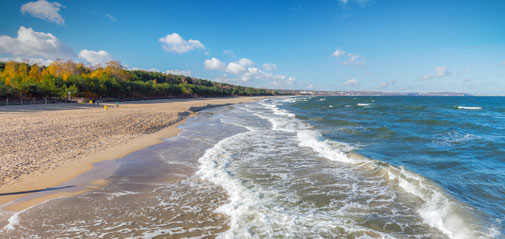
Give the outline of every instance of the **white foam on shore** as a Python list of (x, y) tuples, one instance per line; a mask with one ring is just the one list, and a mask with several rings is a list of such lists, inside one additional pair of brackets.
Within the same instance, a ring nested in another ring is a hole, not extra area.
[(457, 239), (465, 239), (488, 238), (489, 234), (479, 231), (479, 225), (475, 224), (474, 219), (467, 207), (452, 199), (438, 186), (433, 183), (429, 180), (421, 176), (407, 170), (403, 167), (397, 167), (389, 165), (386, 169), (388, 179), (396, 184), (405, 191), (421, 199), (423, 203), (421, 207), (417, 209), (418, 214), (422, 217), (424, 223), (441, 231), (450, 238)]
[[(241, 137), (247, 137), (249, 131), (224, 139), (219, 142), (212, 148), (207, 150), (203, 156), (198, 161), (202, 164), (196, 174), (202, 178), (222, 187), (228, 194), (230, 202), (219, 207), (216, 212), (225, 214), (230, 216), (230, 230), (220, 235), (221, 238), (244, 238), (253, 236), (248, 231), (243, 229), (245, 227), (255, 227), (267, 229), (270, 227), (266, 225), (270, 219), (260, 212), (261, 203), (259, 203), (260, 197), (243, 186), (239, 180), (231, 175), (234, 175), (228, 168), (233, 160), (232, 156), (229, 152), (225, 150), (224, 145), (227, 145)], [(244, 223), (242, 215), (249, 215), (248, 219), (252, 220)], [(283, 220), (289, 220), (287, 217)]]
[(39, 204), (34, 205), (17, 212), (12, 215), (8, 220), (9, 223), (5, 226), (0, 231), (8, 231), (13, 230), (15, 226), (19, 224), (20, 220), (19, 215), (24, 212), (27, 211), (32, 208), (48, 201), (52, 200), (51, 198), (50, 200), (46, 200), (46, 201)]
[(352, 160), (348, 157), (341, 151), (335, 148), (330, 144), (328, 140), (324, 139), (320, 132), (313, 130), (298, 130), (297, 133), (297, 137), (299, 141), (299, 145), (303, 147), (309, 147), (319, 154), (319, 156), (331, 160), (355, 164), (360, 162), (356, 160)]
[(473, 110), (480, 110), (483, 108), (481, 107), (477, 107), (463, 106), (457, 106), (458, 109), (462, 109)]

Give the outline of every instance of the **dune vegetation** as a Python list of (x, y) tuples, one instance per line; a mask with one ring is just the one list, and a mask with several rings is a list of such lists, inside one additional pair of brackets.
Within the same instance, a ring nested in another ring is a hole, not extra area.
[(238, 96), (265, 95), (275, 95), (279, 93), (273, 90), (246, 87), (216, 82), (186, 76), (139, 70), (127, 70), (117, 61), (108, 62), (105, 66), (100, 65), (90, 66), (68, 60), (57, 60), (46, 66), (9, 61), (0, 63), (0, 97), (68, 97), (69, 92), (72, 97), (128, 99), (143, 99), (186, 97)]

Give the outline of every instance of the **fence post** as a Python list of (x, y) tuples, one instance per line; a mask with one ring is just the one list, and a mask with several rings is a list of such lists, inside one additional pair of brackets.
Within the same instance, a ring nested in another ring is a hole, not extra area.
[(9, 101), (7, 97), (6, 100), (6, 105), (9, 105)]
[(35, 97), (33, 97), (33, 104), (36, 104)]
[(21, 105), (23, 105), (23, 97), (21, 97)]
[(45, 104), (47, 104), (47, 97), (45, 97)]

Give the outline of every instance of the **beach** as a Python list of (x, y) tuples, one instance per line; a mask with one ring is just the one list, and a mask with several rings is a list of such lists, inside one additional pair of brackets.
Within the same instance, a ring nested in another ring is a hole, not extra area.
[[(4, 194), (0, 199), (1, 205), (25, 195), (13, 193), (54, 187), (75, 177), (93, 168), (93, 164), (105, 160), (121, 158), (134, 151), (162, 142), (160, 139), (174, 136), (180, 131), (176, 127), (185, 119), (192, 115), (193, 111), (211, 106), (249, 102), (258, 99), (258, 97), (232, 97), (228, 98), (194, 99), (183, 99), (125, 102), (120, 102), (118, 107), (112, 103), (94, 106), (89, 104), (60, 104), (38, 105), (10, 106), (0, 108), (0, 134), (4, 137), (0, 137), (0, 193)], [(10, 210), (20, 210), (49, 199), (50, 197), (10, 206)]]

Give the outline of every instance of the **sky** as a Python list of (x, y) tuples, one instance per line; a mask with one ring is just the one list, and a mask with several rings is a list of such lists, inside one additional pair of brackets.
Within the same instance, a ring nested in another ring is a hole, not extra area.
[(128, 1), (12, 0), (3, 2), (0, 11), (0, 60), (28, 61), (47, 64), (58, 58), (69, 59), (91, 65), (102, 64), (111, 60), (120, 61), (127, 69), (140, 69), (188, 75), (194, 77), (247, 86), (281, 89), (322, 90), (346, 90), (400, 92), (461, 92), (485, 95), (505, 95), (505, 1), (477, 0), (440, 1), (430, 0), (350, 0), (312, 1), (306, 0), (266, 1), (225, 0), (221, 1), (195, 0), (173, 1)]

